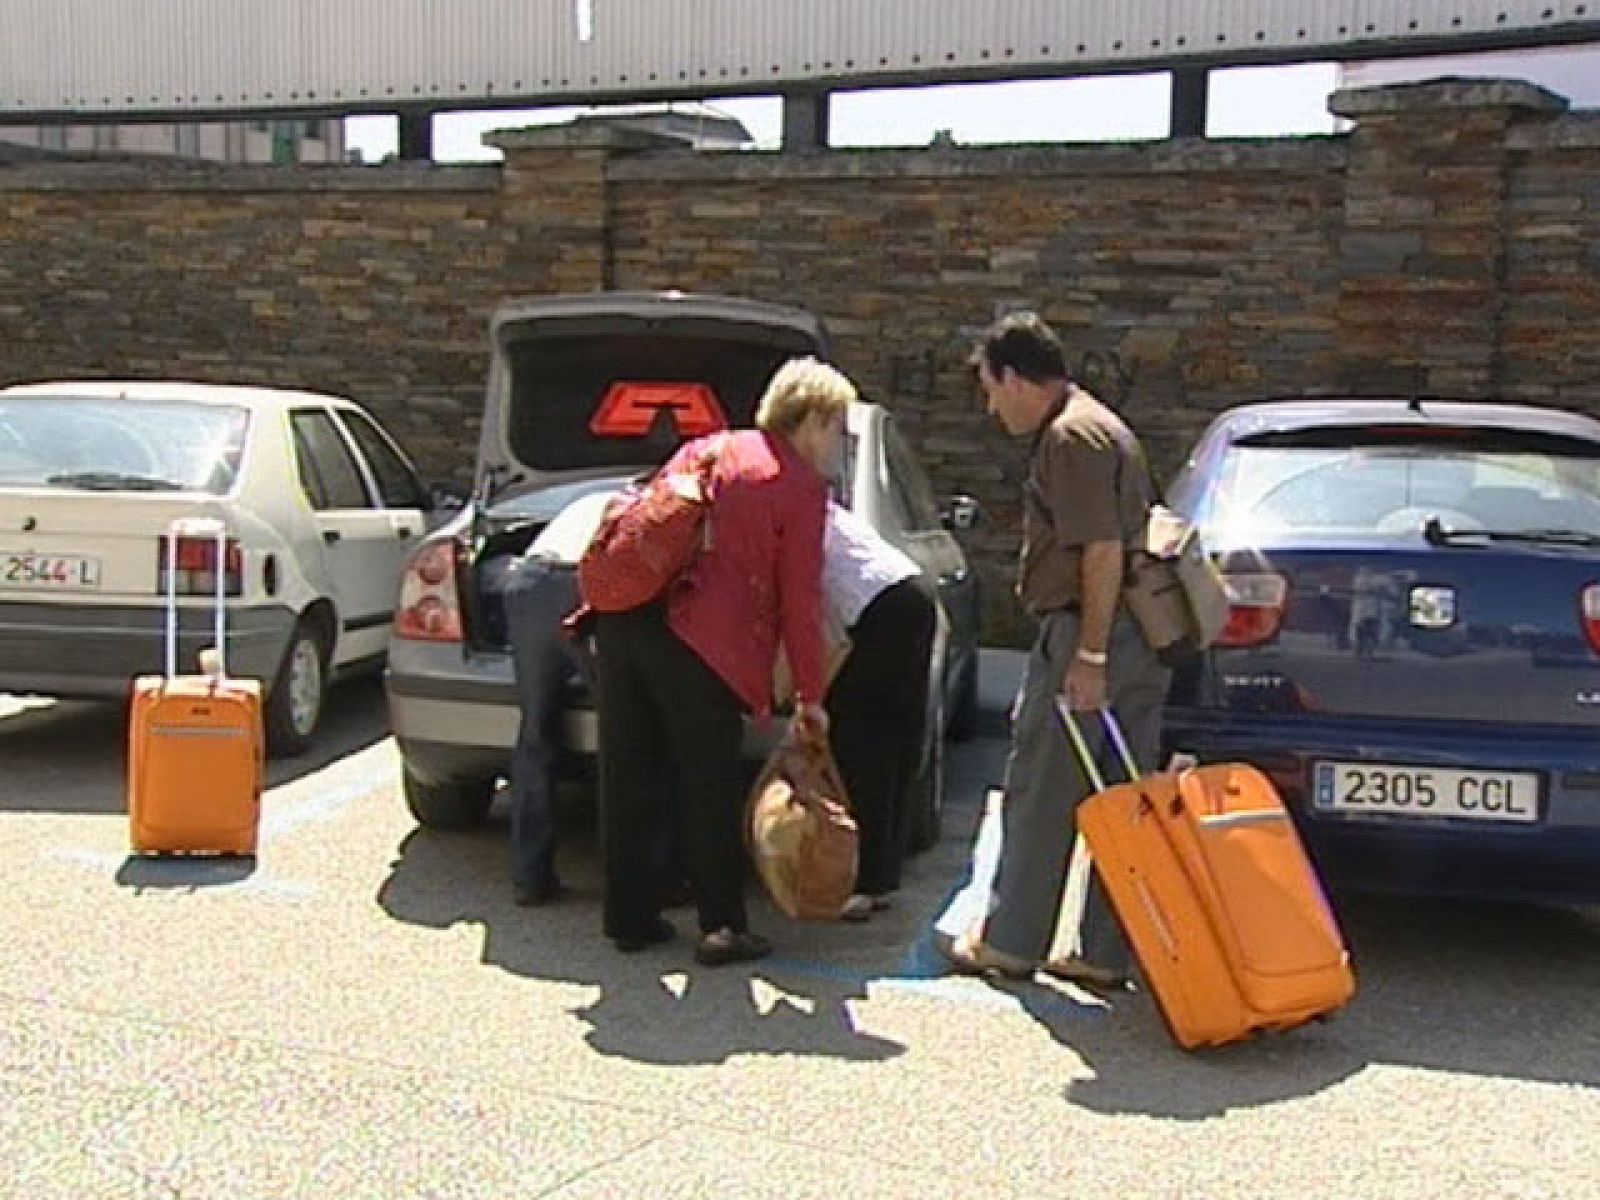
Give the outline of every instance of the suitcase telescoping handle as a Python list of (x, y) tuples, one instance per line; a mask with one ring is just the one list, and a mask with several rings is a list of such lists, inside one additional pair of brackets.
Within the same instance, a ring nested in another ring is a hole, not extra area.
[[(1082, 923), (1086, 912), (1092, 857), (1086, 837), (1079, 831), (1074, 835), (1059, 920), (1070, 930), (1062, 950), (1069, 956), (1082, 955)], [(1065, 698), (1058, 695), (1056, 701), (1057, 709), (1079, 764), (1094, 792), (1106, 789), (1105, 778), (1090, 750), (1078, 719)], [(1109, 708), (1098, 710), (1098, 716), (1130, 782), (1138, 780), (1141, 775), (1119, 722)]]
[(227, 677), (225, 626), (226, 622), (227, 526), (222, 520), (211, 518), (179, 518), (170, 524), (166, 541), (166, 613), (165, 674), (169, 680), (178, 674), (177, 552), (180, 539), (214, 538), (215, 542), (214, 572), (216, 580), (214, 630), (219, 677)]
[[(1097, 792), (1106, 788), (1104, 776), (1090, 751), (1077, 717), (1065, 699), (1058, 696), (1056, 701), (1058, 710), (1079, 763), (1091, 785)], [(1098, 715), (1129, 781), (1137, 781), (1141, 775), (1122, 729), (1112, 710), (1106, 708), (1098, 710)]]

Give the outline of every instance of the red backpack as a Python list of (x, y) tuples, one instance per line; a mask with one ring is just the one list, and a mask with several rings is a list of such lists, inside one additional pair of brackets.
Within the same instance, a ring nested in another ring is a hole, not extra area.
[(595, 535), (578, 562), (578, 584), (583, 605), (596, 613), (628, 612), (657, 600), (689, 567), (709, 542), (710, 527), (707, 517), (714, 499), (711, 475), (728, 437), (723, 434), (710, 443), (688, 469), (668, 472), (663, 468), (648, 480), (623, 491), (608, 506)]

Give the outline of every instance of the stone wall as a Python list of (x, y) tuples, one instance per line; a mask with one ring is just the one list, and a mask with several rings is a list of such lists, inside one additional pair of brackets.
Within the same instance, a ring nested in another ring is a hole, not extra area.
[(838, 355), (865, 391), (900, 415), (941, 490), (974, 493), (985, 505), (985, 532), (968, 546), (993, 596), (1003, 596), (1014, 558), (1018, 511), (1017, 450), (986, 416), (966, 362), (971, 333), (1008, 307), (1036, 307), (1063, 333), (1079, 375), (1127, 411), (1164, 465), (1176, 461), (1209, 414), (1237, 399), (1302, 388), (1333, 370), (1338, 292), (1334, 261), (1342, 196), (1342, 143), (1175, 144), (1091, 149), (1048, 148), (833, 154), (806, 160), (727, 158), (621, 162), (614, 170), (614, 283), (622, 287), (702, 286), (818, 307), (827, 315)]
[(1586, 115), (1522, 126), (1508, 138), (1518, 166), (1507, 181), (1502, 269), (1503, 311), (1498, 332), (1499, 359), (1495, 381), (1499, 390), (1512, 399), (1577, 407), (1600, 413), (1600, 119)]
[(85, 165), (0, 169), (0, 378), (6, 382), (56, 378), (181, 378), (303, 387), (353, 396), (374, 408), (428, 471), (469, 475), (474, 418), (485, 373), (485, 331), (488, 314), (502, 295), (528, 287), (506, 228), (500, 169), (153, 168)]
[(770, 154), (690, 154), (612, 129), (575, 126), (501, 134), (504, 168), (197, 168), (29, 164), (0, 171), (0, 378), (167, 376), (304, 386), (354, 395), (383, 417), (431, 475), (463, 477), (470, 471), (490, 312), (506, 296), (615, 287), (723, 291), (807, 306), (828, 320), (840, 364), (903, 418), (941, 490), (976, 494), (988, 515), (968, 547), (988, 586), (990, 636), (1006, 640), (1021, 628), (1007, 596), (1016, 525), (1017, 450), (986, 419), (964, 363), (970, 335), (1001, 310), (1036, 306), (1064, 333), (1079, 376), (1125, 409), (1169, 470), (1210, 415), (1231, 404), (1268, 395), (1378, 391), (1530, 399), (1600, 412), (1600, 120), (1527, 85), (1495, 82), (1415, 84), (1340, 94), (1333, 106), (1356, 123), (1349, 135), (1311, 139)]

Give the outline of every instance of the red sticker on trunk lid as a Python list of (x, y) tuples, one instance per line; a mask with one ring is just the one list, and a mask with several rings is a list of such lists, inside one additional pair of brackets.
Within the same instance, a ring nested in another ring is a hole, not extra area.
[(727, 417), (712, 388), (705, 383), (659, 382), (619, 382), (610, 385), (589, 423), (589, 431), (599, 437), (645, 437), (664, 413), (681, 438), (696, 437), (728, 427)]

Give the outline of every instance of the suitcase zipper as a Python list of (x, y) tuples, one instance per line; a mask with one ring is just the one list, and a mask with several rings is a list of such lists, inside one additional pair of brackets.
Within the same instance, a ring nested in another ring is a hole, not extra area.
[(1288, 819), (1285, 812), (1274, 809), (1255, 809), (1198, 817), (1199, 824), (1208, 827), (1220, 827), (1224, 828), (1239, 825), (1277, 823)]
[(1164, 915), (1160, 910), (1143, 879), (1135, 876), (1134, 883), (1142, 903), (1152, 924), (1161, 938), (1169, 957), (1177, 958), (1176, 940)]

